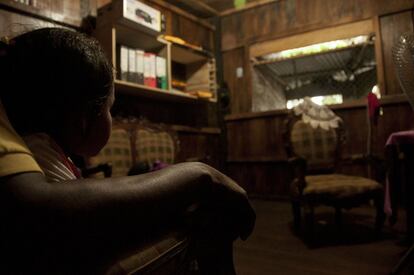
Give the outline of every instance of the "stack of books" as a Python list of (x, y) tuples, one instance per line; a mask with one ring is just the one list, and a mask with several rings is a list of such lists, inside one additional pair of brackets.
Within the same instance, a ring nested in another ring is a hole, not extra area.
[(119, 73), (118, 77), (122, 80), (143, 85), (150, 87), (164, 89), (168, 89), (167, 78), (167, 67), (166, 58), (157, 55), (153, 53), (147, 52), (141, 49), (132, 48), (121, 45), (119, 48), (117, 61), (119, 59), (118, 69)]

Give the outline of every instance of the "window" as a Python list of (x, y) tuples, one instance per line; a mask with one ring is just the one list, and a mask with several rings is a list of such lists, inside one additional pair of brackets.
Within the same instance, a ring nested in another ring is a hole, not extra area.
[[(259, 51), (268, 47), (255, 46), (255, 53), (259, 52), (260, 55), (253, 55), (252, 62), (252, 78), (253, 84), (252, 107), (253, 111), (265, 111), (270, 110), (292, 108), (305, 97), (309, 97), (318, 104), (340, 104), (347, 101), (364, 98), (370, 92), (375, 90), (378, 95), (375, 49), (375, 36), (368, 25), (366, 34), (352, 36), (345, 39), (335, 39), (304, 46), (298, 46), (291, 49), (286, 49), (281, 48), (286, 39), (274, 47), (282, 50), (264, 53)], [(348, 29), (357, 29), (350, 26)]]

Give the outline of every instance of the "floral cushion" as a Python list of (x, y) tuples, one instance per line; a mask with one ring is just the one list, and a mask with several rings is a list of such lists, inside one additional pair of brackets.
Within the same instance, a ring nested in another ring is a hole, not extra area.
[(327, 175), (319, 175), (305, 176), (306, 186), (303, 191), (303, 196), (327, 196), (332, 199), (340, 199), (357, 196), (371, 191), (375, 191), (381, 189), (382, 187), (379, 183), (373, 180), (366, 178), (355, 176), (351, 176), (339, 174), (331, 174)]

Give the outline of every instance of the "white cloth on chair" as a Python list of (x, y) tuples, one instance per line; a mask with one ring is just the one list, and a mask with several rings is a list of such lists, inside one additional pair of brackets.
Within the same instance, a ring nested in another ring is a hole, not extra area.
[(308, 97), (305, 97), (302, 103), (293, 108), (295, 115), (301, 115), (304, 122), (311, 125), (315, 129), (319, 127), (323, 129), (327, 130), (338, 127), (341, 120), (336, 114), (327, 107), (322, 105), (322, 106), (315, 103)]

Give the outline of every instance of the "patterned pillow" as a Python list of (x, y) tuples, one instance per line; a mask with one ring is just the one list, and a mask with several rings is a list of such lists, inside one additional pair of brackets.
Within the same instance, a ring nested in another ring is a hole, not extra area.
[(169, 133), (160, 131), (162, 132), (155, 131), (148, 129), (138, 129), (136, 132), (135, 142), (136, 156), (136, 162), (144, 162), (150, 165), (154, 164), (157, 161), (159, 161), (170, 164), (174, 163), (175, 153), (175, 144), (173, 139)]
[(124, 129), (113, 129), (110, 138), (108, 142), (98, 155), (90, 159), (90, 165), (96, 165), (104, 163), (110, 163), (112, 166), (112, 176), (125, 176), (128, 172), (132, 165), (132, 157), (130, 140), (130, 136), (128, 132)]
[(327, 197), (333, 199), (342, 199), (347, 198), (354, 197), (358, 195), (365, 194), (366, 192), (375, 191), (382, 188), (380, 184), (373, 180), (366, 178), (355, 176), (351, 176), (339, 174), (331, 174), (327, 175), (323, 175), (305, 176), (306, 186), (303, 192), (304, 196), (317, 197)]
[(319, 127), (315, 129), (310, 125), (300, 120), (294, 124), (291, 133), (291, 140), (294, 153), (297, 155), (305, 158), (310, 166), (314, 165), (333, 164), (335, 159), (335, 152), (337, 145), (337, 135), (335, 129), (325, 130)]

